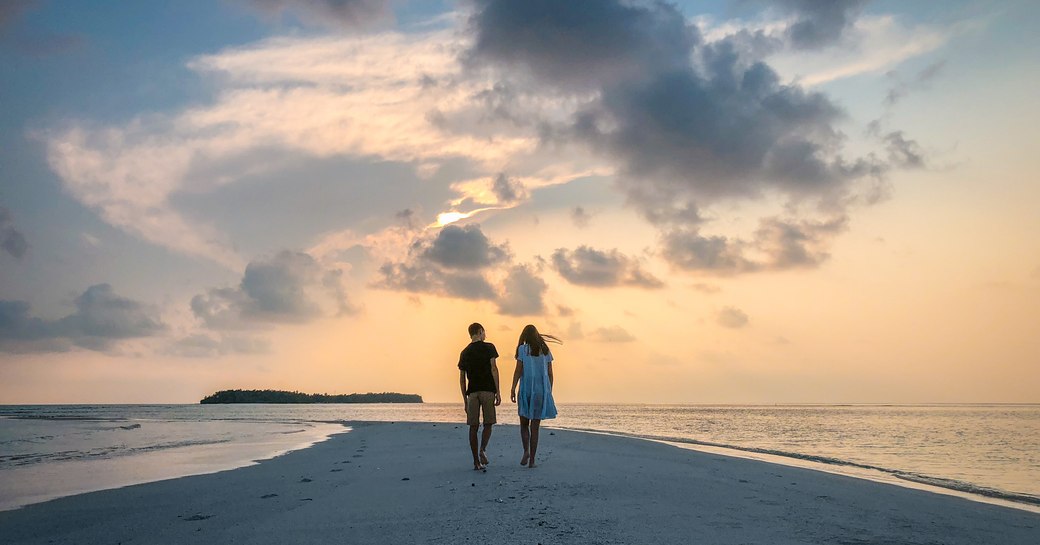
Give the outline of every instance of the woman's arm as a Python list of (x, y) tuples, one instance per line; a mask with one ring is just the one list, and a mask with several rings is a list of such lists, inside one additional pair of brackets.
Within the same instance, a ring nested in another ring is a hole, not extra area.
[(512, 402), (516, 402), (516, 391), (517, 385), (523, 373), (523, 364), (521, 360), (517, 358), (514, 374), (512, 379), (511, 394), (510, 398)]
[(550, 388), (552, 388), (554, 379), (552, 362), (549, 362), (547, 366), (547, 372), (550, 384)]

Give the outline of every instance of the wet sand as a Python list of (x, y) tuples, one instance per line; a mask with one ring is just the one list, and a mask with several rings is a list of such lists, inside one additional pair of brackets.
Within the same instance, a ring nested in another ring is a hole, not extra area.
[(0, 535), (4, 543), (383, 543), (527, 543), (912, 544), (1040, 544), (1040, 514), (833, 474), (684, 449), (639, 439), (543, 429), (537, 469), (519, 467), (520, 450), (516, 426), (497, 426), (488, 453), (492, 463), (485, 472), (472, 471), (465, 425), (416, 423), (351, 423), (352, 431), (306, 449), (243, 468), (73, 496), (0, 513)]

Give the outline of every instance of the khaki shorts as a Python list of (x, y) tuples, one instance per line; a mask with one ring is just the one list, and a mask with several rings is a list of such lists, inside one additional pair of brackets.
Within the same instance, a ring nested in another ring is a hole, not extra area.
[(496, 423), (495, 393), (484, 391), (479, 391), (468, 394), (467, 399), (467, 424), (471, 426), (476, 426), (480, 424), (480, 413), (483, 412), (483, 420), (485, 425), (491, 425)]

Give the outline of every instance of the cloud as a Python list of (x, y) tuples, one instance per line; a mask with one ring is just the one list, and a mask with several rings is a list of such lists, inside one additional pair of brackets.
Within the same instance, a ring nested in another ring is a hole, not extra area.
[[(458, 38), (451, 30), (415, 34), (387, 33), (353, 36), (279, 37), (190, 59), (187, 66), (214, 87), (213, 99), (171, 113), (145, 113), (122, 125), (108, 126), (78, 120), (34, 134), (46, 144), (48, 163), (71, 195), (110, 224), (157, 245), (190, 255), (203, 256), (238, 271), (246, 264), (227, 235), (204, 217), (190, 217), (174, 205), (176, 195), (206, 195), (230, 185), (252, 182), (288, 163), (337, 158), (369, 159), (402, 164), (425, 176), (437, 174), (444, 165), (460, 165), (463, 172), (491, 176), (513, 159), (527, 187), (533, 177), (545, 176), (549, 183), (562, 183), (572, 178), (568, 164), (540, 158), (541, 163), (514, 159), (537, 148), (537, 135), (497, 132), (491, 137), (466, 130), (444, 131), (428, 120), (430, 111), (474, 111), (474, 96), (485, 83), (460, 77), (456, 54)], [(431, 78), (443, 84), (425, 85)], [(479, 115), (468, 124), (480, 125)]]
[(240, 283), (237, 287), (212, 288), (191, 298), (192, 313), (208, 327), (216, 329), (246, 328), (265, 323), (303, 323), (328, 315), (346, 315), (356, 311), (348, 299), (341, 282), (342, 270), (326, 268), (308, 254), (284, 250), (271, 257), (254, 260), (247, 265)]
[(800, 49), (813, 49), (823, 47), (839, 41), (846, 30), (850, 28), (869, 0), (779, 0), (771, 4), (793, 13), (797, 19), (786, 30), (785, 35), (793, 47)]
[(747, 314), (738, 308), (734, 307), (725, 307), (719, 311), (716, 317), (718, 325), (728, 328), (737, 329), (745, 327), (749, 323), (749, 318)]
[(168, 354), (182, 357), (205, 358), (211, 358), (236, 354), (262, 354), (271, 353), (270, 343), (262, 339), (252, 337), (231, 335), (215, 337), (207, 334), (198, 333), (185, 336), (170, 343), (164, 351)]
[(532, 271), (530, 267), (518, 265), (511, 268), (503, 283), (501, 296), (497, 300), (499, 314), (513, 316), (540, 315), (545, 311), (544, 296), (548, 285)]
[[(486, 73), (517, 94), (538, 92), (568, 97), (573, 105), (570, 115), (542, 120), (542, 133), (548, 141), (579, 141), (619, 167), (618, 185), (626, 194), (628, 202), (660, 229), (665, 251), (680, 268), (726, 270), (733, 274), (822, 262), (832, 233), (814, 226), (840, 220), (844, 227), (849, 206), (876, 202), (889, 170), (914, 167), (914, 147), (897, 132), (877, 151), (849, 157), (839, 125), (845, 118), (844, 110), (823, 93), (811, 91), (796, 83), (785, 83), (764, 58), (773, 52), (764, 32), (740, 31), (708, 39), (673, 7), (663, 3), (600, 2), (595, 4), (486, 0), (479, 2), (470, 23), (476, 38), (464, 57), (471, 70)], [(787, 34), (800, 47), (819, 47), (836, 40), (855, 22), (863, 2), (815, 2), (791, 0), (781, 6), (798, 17)], [(800, 209), (803, 216), (781, 221), (764, 216), (760, 231), (747, 241), (710, 234), (703, 209), (722, 202), (766, 198), (787, 200), (788, 210)]]
[(893, 71), (888, 72), (887, 75), (894, 81), (894, 85), (889, 91), (884, 100), (884, 105), (890, 108), (894, 106), (911, 92), (923, 89), (927, 89), (932, 81), (941, 74), (944, 69), (946, 64), (946, 60), (940, 60), (930, 64), (915, 74), (908, 80), (902, 79), (897, 72)]
[(502, 262), (509, 257), (508, 247), (492, 245), (476, 223), (463, 227), (449, 225), (440, 230), (434, 239), (419, 250), (419, 257), (446, 268), (460, 270), (478, 270)]
[(165, 329), (156, 312), (145, 304), (117, 295), (109, 284), (97, 284), (91, 286), (75, 299), (75, 312), (57, 320), (49, 320), (30, 316), (30, 304), (24, 301), (0, 301), (0, 350), (8, 352), (37, 352), (66, 351), (73, 347), (77, 347), (100, 351), (109, 349), (118, 340), (153, 336)]
[(249, 0), (250, 4), (272, 18), (290, 11), (305, 22), (322, 26), (329, 26), (355, 28), (392, 17), (388, 0)]
[(503, 173), (500, 173), (495, 179), (493, 186), (493, 191), (498, 201), (502, 203), (512, 203), (521, 199), (524, 195), (525, 191), (523, 185), (517, 181), (511, 180)]
[[(407, 256), (402, 259), (389, 259), (380, 266), (377, 279), (370, 285), (377, 288), (416, 293), (425, 293), (467, 300), (495, 301), (500, 314), (514, 316), (542, 314), (545, 310), (544, 295), (548, 287), (538, 274), (539, 267), (512, 263), (512, 257), (506, 245), (493, 243), (482, 232), (479, 225), (473, 224), (462, 227), (452, 224), (433, 233), (415, 233), (413, 241), (408, 246)], [(495, 274), (505, 266), (506, 274)]]
[(553, 268), (565, 279), (574, 284), (595, 287), (628, 286), (647, 288), (659, 288), (664, 286), (663, 282), (643, 269), (639, 261), (623, 254), (616, 249), (606, 250), (599, 250), (583, 245), (572, 251), (558, 249), (552, 254), (551, 261)]
[(707, 294), (716, 294), (721, 292), (721, 288), (717, 285), (702, 283), (693, 283), (690, 287), (695, 290)]
[(753, 238), (749, 240), (719, 236), (704, 236), (695, 229), (677, 229), (663, 234), (662, 256), (677, 269), (722, 275), (816, 267), (830, 257), (827, 250), (830, 240), (847, 228), (847, 219), (844, 215), (823, 221), (798, 221), (769, 218), (762, 218)]
[(0, 247), (10, 255), (19, 259), (23, 257), (28, 249), (28, 244), (23, 234), (14, 227), (12, 216), (6, 207), (0, 207)]
[(579, 228), (584, 228), (588, 226), (592, 217), (582, 206), (575, 206), (571, 211), (571, 219), (575, 226)]
[(635, 341), (637, 339), (621, 326), (611, 326), (598, 328), (591, 332), (588, 337), (595, 341), (607, 343), (626, 343)]
[(903, 168), (922, 168), (926, 166), (926, 162), (924, 153), (919, 144), (914, 140), (906, 138), (903, 131), (893, 131), (883, 136), (882, 138), (886, 145), (890, 162)]
[(594, 4), (548, 0), (531, 0), (520, 2), (505, 0), (478, 0), (470, 25), (475, 39), (465, 58), (473, 66), (491, 63), (553, 85), (575, 90), (594, 90), (602, 85), (643, 78), (646, 65), (680, 67), (686, 63), (685, 54), (699, 39), (696, 30), (689, 27), (675, 7), (662, 3), (646, 8), (615, 1), (598, 2)]
[(386, 261), (379, 269), (379, 278), (373, 283), (373, 287), (417, 293), (427, 293), (472, 300), (490, 300), (496, 298), (496, 291), (484, 273), (485, 269), (508, 262), (510, 254), (506, 245), (497, 245), (488, 240), (476, 223), (462, 227), (453, 224), (440, 229), (432, 236), (420, 233), (408, 246), (408, 254), (403, 261)]

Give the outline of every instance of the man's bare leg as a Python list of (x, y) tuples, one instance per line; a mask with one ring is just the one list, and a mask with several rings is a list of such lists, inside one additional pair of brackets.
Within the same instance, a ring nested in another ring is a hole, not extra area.
[(528, 467), (532, 468), (536, 467), (535, 461), (535, 457), (538, 444), (539, 431), (540, 423), (540, 419), (532, 419), (530, 422), (530, 456), (528, 462)]
[(485, 423), (483, 429), (480, 445), (479, 456), (479, 462), (484, 466), (488, 465), (489, 461), (486, 455), (486, 451), (493, 429), (492, 430), (493, 424), (489, 424)]
[(484, 467), (479, 458), (478, 453), (478, 431), (479, 425), (471, 425), (469, 431), (469, 441), (473, 458), (474, 470), (482, 470)]
[(521, 416), (520, 419), (520, 433), (524, 452), (521, 460), (520, 465), (525, 466), (528, 462), (530, 454), (530, 420)]

